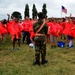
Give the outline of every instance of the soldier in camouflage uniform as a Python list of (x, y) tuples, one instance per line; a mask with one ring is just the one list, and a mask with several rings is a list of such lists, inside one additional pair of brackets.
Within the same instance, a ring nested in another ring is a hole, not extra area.
[[(46, 56), (46, 35), (48, 31), (48, 27), (46, 23), (43, 23), (46, 21), (43, 21), (45, 18), (44, 14), (41, 12), (38, 13), (38, 18), (39, 18), (37, 22), (33, 25), (33, 30), (35, 34), (34, 43), (35, 41), (35, 61), (33, 63), (35, 66), (36, 64), (40, 65), (40, 56), (41, 58), (41, 64), (44, 64), (48, 62), (45, 58)], [(37, 32), (41, 26), (43, 24), (44, 24), (42, 28), (39, 32)]]

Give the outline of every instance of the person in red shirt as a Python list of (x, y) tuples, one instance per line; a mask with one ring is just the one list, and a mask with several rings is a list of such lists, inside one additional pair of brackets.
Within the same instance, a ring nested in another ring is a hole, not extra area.
[[(19, 48), (17, 49), (20, 49), (20, 41), (22, 28), (21, 26), (18, 18), (15, 18), (14, 21), (11, 22), (8, 26), (8, 30), (9, 32), (12, 36), (13, 45), (12, 50), (16, 49), (15, 48), (16, 41), (18, 41), (18, 44)], [(12, 28), (12, 29), (11, 30), (11, 28)]]
[(51, 48), (56, 48), (57, 46), (57, 39), (63, 32), (62, 28), (58, 22), (58, 20), (54, 19), (51, 20), (53, 21), (49, 23), (50, 25), (49, 24), (50, 28), (49, 26), (50, 30), (49, 28), (50, 36)]
[[(66, 21), (65, 17), (64, 19), (63, 17), (60, 23), (61, 26), (63, 30), (65, 29)], [(61, 36), (61, 39), (64, 39), (62, 38), (66, 39), (66, 37), (63, 33)]]
[(7, 26), (8, 31), (11, 35), (12, 37), (13, 45), (12, 50), (16, 49), (15, 48), (16, 41), (18, 41), (18, 44), (19, 48), (18, 48), (20, 51), (20, 41), (22, 28), (20, 24), (21, 14), (18, 12), (13, 12), (11, 16), (12, 17), (12, 21), (9, 21), (8, 24), (8, 28)]
[(6, 30), (7, 25), (7, 21), (8, 20), (4, 19), (2, 21), (1, 19), (0, 26), (0, 34), (2, 42), (2, 44), (4, 44), (6, 39), (7, 29)]
[(68, 47), (73, 47), (74, 46), (73, 41), (74, 38), (73, 34), (74, 30), (73, 31), (74, 25), (71, 19), (68, 19), (68, 23), (67, 21), (65, 28), (63, 32), (66, 36), (67, 34), (67, 39)]
[(57, 26), (56, 21), (53, 17), (51, 24), (50, 22), (50, 36), (51, 48), (56, 48), (57, 44)]
[[(28, 18), (30, 17), (26, 16), (25, 19), (22, 24), (23, 28), (23, 44), (25, 42), (25, 38), (27, 42), (27, 44), (30, 44), (31, 43), (30, 38), (29, 28), (31, 27), (32, 23), (32, 21)], [(27, 40), (26, 38), (27, 37)]]
[[(30, 40), (31, 40), (31, 43), (28, 45), (33, 44), (33, 50), (36, 47), (34, 46), (36, 44), (34, 43), (34, 37), (35, 37), (35, 34), (33, 30), (33, 25), (29, 28), (29, 33), (30, 33)], [(34, 23), (33, 23), (34, 24)]]

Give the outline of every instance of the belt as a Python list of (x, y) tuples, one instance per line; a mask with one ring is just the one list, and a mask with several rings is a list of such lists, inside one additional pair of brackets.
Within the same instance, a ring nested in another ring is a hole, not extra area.
[(36, 32), (35, 36), (45, 36), (45, 34), (37, 34)]

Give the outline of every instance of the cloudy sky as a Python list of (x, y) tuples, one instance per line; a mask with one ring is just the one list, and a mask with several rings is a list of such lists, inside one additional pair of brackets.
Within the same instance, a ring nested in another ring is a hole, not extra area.
[[(11, 14), (12, 12), (17, 11), (21, 12), (22, 16), (22, 20), (24, 17), (24, 13), (25, 5), (28, 4), (29, 5), (30, 13), (30, 17), (32, 17), (32, 8), (33, 4), (35, 4), (38, 11), (39, 13), (42, 9), (42, 7), (44, 3), (47, 5), (47, 10), (48, 14), (47, 12), (48, 17), (62, 17), (69, 16), (71, 12), (72, 16), (74, 16), (75, 18), (75, 9), (74, 11), (75, 7), (75, 0), (0, 0), (0, 19), (5, 19), (3, 18), (7, 19), (7, 14)], [(62, 4), (67, 10), (67, 14), (66, 14), (62, 12), (62, 16), (61, 13), (61, 8)]]

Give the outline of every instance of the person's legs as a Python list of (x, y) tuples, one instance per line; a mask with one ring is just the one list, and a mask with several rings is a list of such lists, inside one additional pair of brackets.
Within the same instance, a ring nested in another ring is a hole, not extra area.
[(23, 43), (24, 43), (26, 35), (26, 33), (27, 32), (23, 31)]
[(27, 32), (27, 44), (30, 44), (31, 42), (30, 38), (30, 34), (31, 33)]
[(20, 39), (18, 39), (18, 44), (19, 48), (18, 48), (20, 51)]
[(15, 48), (15, 45), (16, 39), (15, 37), (13, 40), (13, 45), (12, 50), (16, 49)]
[(40, 65), (40, 47), (39, 42), (35, 42), (35, 62), (34, 60), (33, 65), (37, 65), (36, 64)]
[(56, 47), (57, 45), (57, 37), (55, 35), (53, 38), (53, 46)]
[(53, 47), (54, 44), (53, 43), (53, 35), (50, 35), (51, 47), (52, 49)]
[(41, 43), (41, 54), (42, 62), (40, 63), (44, 64), (48, 62), (48, 60), (46, 60), (46, 41), (42, 42)]
[(5, 42), (5, 34), (3, 35), (2, 33), (2, 44), (6, 43)]
[(73, 47), (73, 40), (74, 38), (73, 37), (68, 35), (68, 41), (69, 39), (68, 45), (69, 47)]

